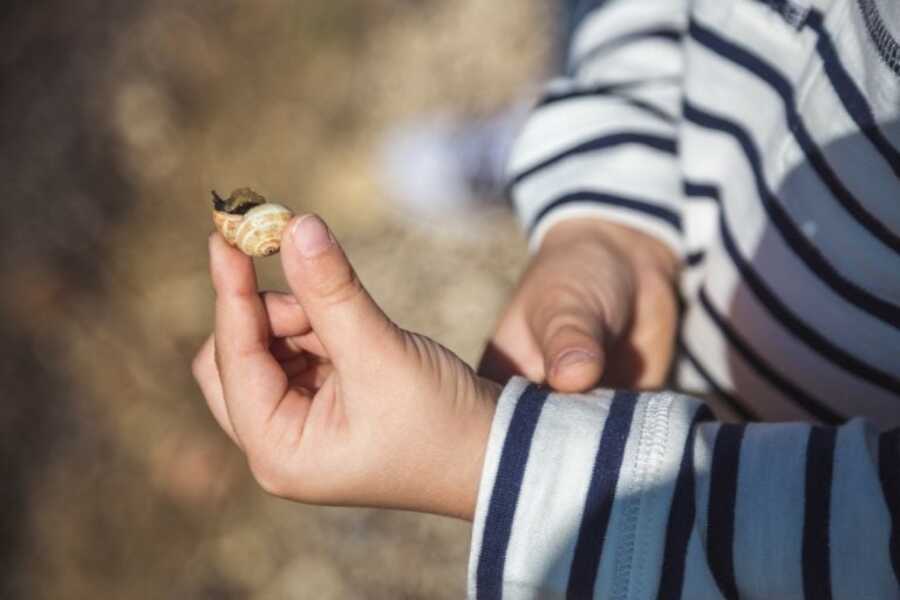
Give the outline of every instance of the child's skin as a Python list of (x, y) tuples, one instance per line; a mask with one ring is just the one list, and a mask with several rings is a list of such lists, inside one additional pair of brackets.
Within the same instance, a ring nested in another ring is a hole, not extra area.
[[(389, 320), (366, 292), (336, 241), (318, 216), (307, 215), (290, 222), (283, 239), (281, 261), (292, 293), (258, 293), (252, 260), (214, 234), (209, 238), (211, 273), (217, 297), (215, 331), (195, 358), (193, 372), (218, 423), (246, 454), (251, 471), (262, 487), (272, 494), (308, 503), (399, 508), (471, 519), (474, 512), (485, 449), (500, 385), (478, 376), (454, 354), (428, 338), (401, 329)], [(494, 359), (501, 353), (512, 360), (513, 370), (568, 391), (587, 389), (599, 380), (659, 386), (670, 362), (676, 312), (671, 282), (675, 272), (675, 259), (660, 244), (627, 228), (590, 221), (562, 223), (551, 231), (522, 281), (482, 365), (496, 377), (513, 374)], [(584, 352), (589, 360), (561, 365), (560, 357), (573, 350)]]
[(633, 229), (597, 219), (567, 219), (550, 229), (523, 276), (511, 301), (501, 318), (496, 332), (481, 362), (479, 372), (497, 381), (506, 382), (511, 375), (520, 374), (535, 382), (547, 382), (555, 389), (565, 392), (582, 392), (602, 384), (607, 387), (650, 389), (663, 386), (671, 362), (678, 316), (674, 285), (679, 261), (664, 244)]
[(211, 273), (217, 296), (215, 330), (194, 361), (193, 372), (216, 420), (247, 456), (250, 469), (262, 487), (272, 494), (308, 503), (400, 508), (472, 519), (484, 454), (499, 386), (480, 377), (452, 353), (428, 338), (400, 329), (385, 316), (360, 283), (343, 252), (318, 217), (309, 215), (291, 221), (283, 239), (281, 260), (292, 294), (258, 293), (252, 261), (215, 234), (210, 238)]

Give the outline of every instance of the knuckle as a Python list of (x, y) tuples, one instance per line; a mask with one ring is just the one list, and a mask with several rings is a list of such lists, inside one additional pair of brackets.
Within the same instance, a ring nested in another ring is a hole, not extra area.
[(591, 321), (588, 315), (575, 312), (561, 311), (548, 316), (541, 338), (544, 347), (560, 344), (568, 344), (578, 341), (585, 343), (588, 339), (592, 339), (599, 335), (597, 328)]
[(577, 284), (556, 286), (545, 293), (539, 302), (532, 306), (530, 313), (532, 323), (544, 330), (552, 329), (562, 326), (578, 326), (584, 328), (588, 328), (602, 316), (602, 307), (594, 295)]
[(572, 321), (572, 314), (566, 307), (566, 302), (558, 298), (556, 299), (551, 299), (547, 302), (542, 303), (535, 308), (532, 313), (532, 322), (536, 331), (543, 335), (547, 335), (562, 326)]

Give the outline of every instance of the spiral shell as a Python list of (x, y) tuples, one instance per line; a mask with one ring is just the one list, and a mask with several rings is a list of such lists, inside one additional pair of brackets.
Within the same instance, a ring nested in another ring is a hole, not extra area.
[(279, 204), (266, 202), (265, 198), (245, 187), (234, 191), (226, 201), (213, 192), (213, 220), (215, 225), (229, 244), (235, 246), (249, 256), (262, 257), (274, 254), (279, 251), (282, 234), (287, 224), (293, 216), (293, 211)]

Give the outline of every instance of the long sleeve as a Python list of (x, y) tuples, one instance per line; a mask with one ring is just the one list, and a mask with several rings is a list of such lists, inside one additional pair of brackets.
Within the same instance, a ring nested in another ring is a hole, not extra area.
[(592, 216), (629, 225), (662, 240), (679, 255), (683, 254), (681, 235), (681, 203), (683, 195), (678, 163), (676, 135), (680, 113), (683, 62), (682, 39), (687, 24), (687, 0), (610, 0), (586, 3), (590, 9), (581, 14), (569, 48), (567, 76), (550, 82), (542, 99), (534, 109), (513, 148), (508, 167), (510, 189), (520, 220), (529, 233), (532, 247), (536, 248), (549, 227), (561, 220), (575, 217)]
[(515, 377), (500, 398), (488, 446), (474, 524), (468, 594), (476, 599), (573, 598), (633, 599), (806, 598), (899, 598), (900, 525), (900, 430), (880, 433), (859, 418), (835, 429), (805, 424), (726, 424), (715, 422), (701, 402), (677, 394), (600, 391), (563, 396)]

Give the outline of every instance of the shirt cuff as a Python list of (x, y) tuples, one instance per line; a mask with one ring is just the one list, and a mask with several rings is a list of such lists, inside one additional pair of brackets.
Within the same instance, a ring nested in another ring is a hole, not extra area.
[(469, 566), (468, 591), (470, 598), (530, 598), (550, 596), (611, 597), (628, 589), (631, 597), (651, 597), (658, 582), (669, 510), (693, 418), (700, 403), (669, 393), (641, 394), (603, 389), (584, 394), (558, 394), (521, 378), (513, 378), (500, 395), (487, 448), (473, 526)]

